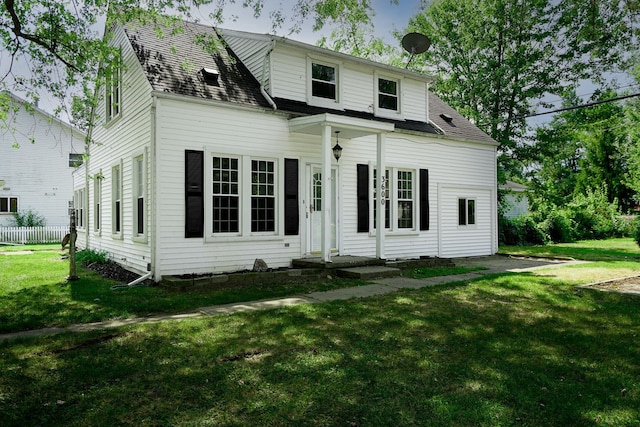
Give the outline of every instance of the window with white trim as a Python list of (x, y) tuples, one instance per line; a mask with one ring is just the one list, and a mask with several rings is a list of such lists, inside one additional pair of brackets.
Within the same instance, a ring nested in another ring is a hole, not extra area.
[(277, 227), (277, 210), (278, 174), (277, 161), (270, 159), (252, 158), (248, 156), (237, 157), (212, 155), (211, 160), (211, 223), (210, 235), (247, 235), (251, 233), (260, 233), (275, 234)]
[(474, 199), (460, 198), (458, 200), (458, 223), (460, 226), (475, 225), (476, 221), (476, 202)]
[[(385, 179), (386, 183), (385, 194), (385, 228), (398, 231), (403, 230), (412, 230), (416, 229), (416, 223), (415, 219), (416, 213), (417, 197), (415, 180), (417, 175), (415, 170), (411, 169), (397, 168), (388, 168), (385, 172)], [(373, 214), (372, 229), (376, 229), (377, 205), (376, 201), (377, 193), (377, 169), (374, 168), (372, 173), (373, 181)]]
[(76, 226), (80, 229), (84, 229), (86, 224), (85, 211), (85, 204), (86, 190), (84, 188), (74, 191), (74, 207), (76, 215)]
[(121, 114), (121, 97), (122, 93), (121, 88), (122, 64), (121, 51), (118, 51), (106, 68), (105, 73), (105, 118), (107, 123), (117, 117)]
[(399, 80), (394, 80), (382, 78), (378, 78), (378, 97), (377, 102), (378, 108), (395, 112), (399, 111)]
[(5, 213), (14, 213), (18, 212), (18, 198), (16, 197), (0, 197), (0, 214)]
[(99, 233), (101, 229), (101, 212), (102, 190), (102, 178), (100, 174), (94, 178), (94, 231)]
[(212, 170), (212, 231), (214, 234), (225, 233), (237, 233), (240, 231), (239, 176), (239, 159), (234, 157), (213, 157)]
[(275, 232), (275, 162), (268, 160), (252, 160), (251, 181), (251, 232)]
[(341, 68), (339, 63), (321, 60), (314, 58), (308, 58), (307, 63), (307, 72), (308, 76), (307, 87), (307, 100), (310, 105), (340, 109), (342, 108), (341, 89)]
[(112, 233), (118, 237), (122, 237), (122, 214), (123, 210), (122, 201), (122, 166), (119, 164), (112, 167)]
[(145, 218), (146, 212), (145, 205), (146, 181), (144, 155), (140, 155), (133, 159), (133, 186), (132, 190), (133, 196), (133, 213), (134, 235), (139, 237), (145, 235)]

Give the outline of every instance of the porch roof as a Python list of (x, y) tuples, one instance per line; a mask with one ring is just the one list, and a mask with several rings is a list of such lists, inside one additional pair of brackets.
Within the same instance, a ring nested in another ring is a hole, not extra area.
[(288, 120), (290, 132), (294, 132), (321, 136), (323, 126), (331, 126), (332, 132), (340, 131), (340, 138), (351, 139), (376, 134), (393, 132), (395, 128), (394, 124), (363, 119), (327, 113), (294, 118)]

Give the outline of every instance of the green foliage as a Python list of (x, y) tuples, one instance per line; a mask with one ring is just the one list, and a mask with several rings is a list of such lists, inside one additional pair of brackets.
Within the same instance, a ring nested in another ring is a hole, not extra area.
[(543, 233), (548, 237), (551, 242), (562, 243), (572, 242), (576, 240), (576, 224), (573, 219), (570, 211), (563, 209), (558, 209), (556, 210), (552, 210), (547, 216), (539, 225), (539, 226)]
[[(595, 189), (603, 192), (608, 202), (618, 201), (622, 212), (628, 212), (635, 203), (633, 199), (634, 192), (632, 179), (634, 172), (633, 154), (639, 142), (632, 134), (640, 122), (635, 124), (623, 114), (626, 107), (616, 103), (606, 103), (581, 109), (567, 111), (557, 114), (549, 125), (536, 129), (536, 141), (529, 151), (529, 158), (531, 163), (530, 172), (534, 194), (551, 204), (560, 206), (566, 204), (576, 196)], [(595, 93), (590, 101), (594, 102), (615, 97), (618, 93), (608, 90)], [(569, 92), (564, 98), (564, 106), (577, 105), (584, 103), (574, 92)]]
[(13, 220), (14, 226), (19, 227), (42, 227), (46, 225), (46, 219), (35, 211), (30, 209), (26, 211), (13, 212)]
[(76, 253), (76, 260), (80, 265), (87, 266), (95, 263), (100, 264), (105, 264), (110, 262), (108, 253), (104, 251), (98, 251), (91, 249), (85, 249)]
[(593, 190), (589, 189), (583, 194), (577, 194), (563, 208), (550, 203), (536, 204), (536, 210), (527, 215), (510, 220), (501, 217), (499, 225), (500, 233), (500, 243), (509, 245), (518, 245), (541, 244), (546, 242), (565, 243), (589, 239), (604, 239), (614, 237), (628, 237), (632, 235), (633, 229), (628, 219), (619, 214), (616, 201), (610, 203), (607, 198), (605, 188), (601, 188)]
[(635, 219), (635, 228), (633, 232), (633, 237), (636, 243), (640, 246), (640, 217)]
[(499, 223), (499, 242), (503, 245), (537, 245), (546, 244), (549, 238), (537, 223), (532, 215), (523, 215), (510, 220), (500, 214)]

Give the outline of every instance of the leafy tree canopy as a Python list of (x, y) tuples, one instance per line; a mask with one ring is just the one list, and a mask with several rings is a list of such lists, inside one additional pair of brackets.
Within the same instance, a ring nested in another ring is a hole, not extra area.
[(474, 122), (500, 143), (501, 158), (500, 163), (504, 169), (515, 171), (521, 168), (528, 129), (525, 118), (547, 94), (559, 94), (585, 80), (601, 83), (604, 72), (624, 67), (628, 52), (637, 51), (640, 13), (640, 3), (635, 0), (434, 0), (425, 11), (412, 18), (409, 29), (426, 34), (432, 41), (432, 48), (412, 62), (412, 67), (432, 70), (438, 77), (434, 90), (448, 103)]
[[(103, 76), (98, 75), (100, 64), (108, 61), (113, 54), (103, 36), (105, 26), (137, 20), (143, 22), (158, 23), (158, 30), (183, 19), (197, 21), (204, 15), (215, 25), (223, 24), (227, 18), (224, 9), (234, 4), (236, 0), (75, 0), (70, 1), (50, 0), (0, 0), (0, 105), (7, 102), (3, 91), (13, 91), (26, 95), (31, 102), (37, 102), (39, 95), (46, 92), (59, 102), (58, 114), (64, 108), (74, 92), (84, 93), (86, 99)], [(322, 29), (325, 25), (344, 22), (342, 17), (349, 16), (359, 22), (368, 22), (373, 14), (371, 0), (297, 0), (274, 6), (265, 0), (244, 0), (236, 2), (251, 11), (256, 18), (268, 12), (274, 32), (286, 26), (290, 33), (299, 32), (304, 22), (312, 21), (314, 30)], [(86, 126), (82, 119), (78, 124)]]

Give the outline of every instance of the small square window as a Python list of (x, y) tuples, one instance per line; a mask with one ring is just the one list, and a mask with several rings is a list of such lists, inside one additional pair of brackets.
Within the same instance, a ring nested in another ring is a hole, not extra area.
[(78, 167), (82, 165), (83, 163), (83, 154), (75, 153), (70, 153), (69, 156), (69, 167)]
[(474, 225), (476, 222), (476, 203), (474, 199), (458, 198), (458, 224), (462, 226), (469, 225)]

